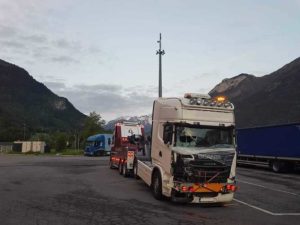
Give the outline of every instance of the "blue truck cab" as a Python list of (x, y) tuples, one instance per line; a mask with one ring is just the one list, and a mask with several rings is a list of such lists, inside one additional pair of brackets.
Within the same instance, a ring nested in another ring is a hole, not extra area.
[(84, 151), (84, 155), (89, 156), (106, 155), (110, 155), (112, 138), (112, 134), (97, 134), (87, 138), (86, 143), (86, 145)]

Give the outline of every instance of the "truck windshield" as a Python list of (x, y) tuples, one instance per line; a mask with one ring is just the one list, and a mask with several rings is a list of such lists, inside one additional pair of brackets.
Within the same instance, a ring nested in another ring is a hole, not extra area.
[(86, 144), (86, 146), (94, 146), (95, 142), (91, 141), (87, 141)]
[(178, 125), (176, 128), (176, 134), (175, 140), (176, 138), (175, 145), (178, 147), (203, 147), (224, 148), (228, 148), (233, 147), (233, 127), (219, 127), (199, 126), (195, 126)]

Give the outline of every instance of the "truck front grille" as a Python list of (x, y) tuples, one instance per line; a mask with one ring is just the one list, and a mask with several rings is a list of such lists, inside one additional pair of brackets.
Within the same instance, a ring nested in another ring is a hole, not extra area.
[(174, 176), (175, 180), (180, 181), (198, 183), (226, 183), (229, 176), (230, 175), (231, 165), (225, 165), (209, 159), (202, 159), (200, 160), (195, 161), (191, 161), (186, 165), (181, 167), (177, 167), (174, 172)]
[(191, 168), (192, 175), (191, 173), (187, 178), (189, 182), (198, 183), (226, 183), (228, 178), (230, 174), (230, 167), (226, 166), (227, 167), (222, 167), (198, 168)]

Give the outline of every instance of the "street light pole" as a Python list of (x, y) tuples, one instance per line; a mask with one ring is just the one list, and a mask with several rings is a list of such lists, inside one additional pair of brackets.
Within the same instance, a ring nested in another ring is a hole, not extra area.
[(23, 123), (23, 139), (25, 142), (25, 135), (26, 129), (25, 131), (26, 127), (26, 125), (27, 124)]
[(156, 42), (159, 43), (159, 49), (156, 53), (158, 56), (159, 54), (159, 94), (158, 92), (159, 97), (162, 97), (162, 55), (166, 54), (165, 53), (165, 51), (163, 50), (161, 50), (161, 34), (160, 32), (160, 37), (159, 41)]

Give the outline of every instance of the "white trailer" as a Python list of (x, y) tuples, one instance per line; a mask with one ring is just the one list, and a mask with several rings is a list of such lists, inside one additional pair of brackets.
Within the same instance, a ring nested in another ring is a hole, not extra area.
[(153, 194), (156, 199), (161, 199), (168, 196), (172, 201), (179, 202), (206, 203), (226, 203), (232, 201), (234, 193), (237, 188), (235, 183), (236, 161), (236, 155), (234, 129), (235, 129), (234, 112), (234, 107), (232, 103), (228, 101), (223, 97), (213, 98), (207, 95), (191, 94), (186, 94), (184, 98), (160, 98), (154, 101), (152, 120), (151, 155), (148, 159), (136, 157), (134, 168), (135, 176), (141, 178), (145, 183), (151, 187)]

